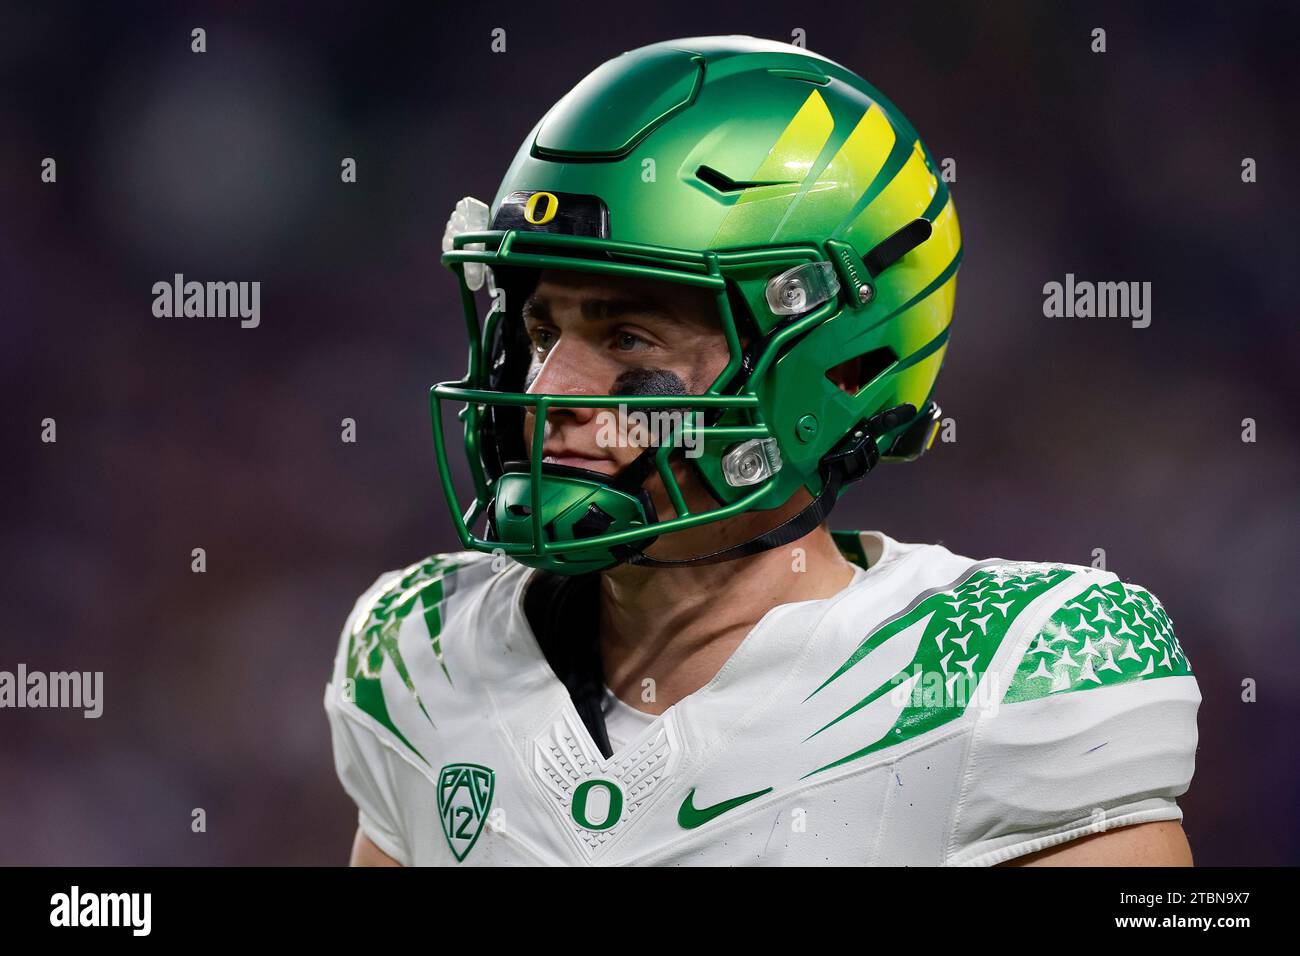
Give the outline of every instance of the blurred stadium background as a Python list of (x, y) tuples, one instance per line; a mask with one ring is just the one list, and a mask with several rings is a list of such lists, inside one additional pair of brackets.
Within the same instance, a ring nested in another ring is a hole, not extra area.
[[(96, 721), (68, 711), (0, 711), (0, 864), (326, 864), (345, 860), (356, 818), (333, 773), (322, 696), (340, 625), (357, 595), (382, 571), (456, 545), (436, 481), (426, 388), (464, 371), (463, 331), (452, 280), (437, 263), (445, 219), (460, 196), (490, 197), (530, 125), (586, 71), (625, 49), (676, 36), (739, 32), (785, 40), (802, 27), (809, 47), (859, 71), (904, 109), (937, 156), (957, 159), (956, 200), (966, 241), (952, 345), (937, 395), (959, 438), (913, 466), (884, 469), (840, 503), (834, 526), (878, 529), (975, 555), (1089, 563), (1100, 546), (1112, 571), (1150, 588), (1167, 606), (1204, 694), (1195, 780), (1180, 805), (1198, 864), (1300, 863), (1300, 655), (1296, 614), (1298, 282), (1294, 176), (1297, 15), (1295, 5), (1242, 3), (1194, 12), (1186, 5), (809, 3), (660, 1), (632, 6), (518, 2), (405, 9), (377, 4), (7, 4), (0, 16), (0, 367), (6, 459), (0, 474), (0, 669), (104, 670), (106, 713)], [(150, 286), (179, 272), (193, 279), (262, 281), (262, 326), (243, 331), (233, 319), (155, 319)], [(1153, 324), (1137, 331), (1124, 319), (1044, 319), (1041, 286), (1065, 277), (1153, 282)], [(360, 182), (340, 184), (339, 161), (356, 157)], [(1091, 28), (1107, 29), (1108, 53), (1089, 52)], [(206, 28), (208, 53), (190, 53), (190, 29)], [(57, 419), (58, 444), (39, 443), (44, 417)], [(38, 180), (45, 156), (57, 158), (58, 184)], [(358, 443), (340, 443), (342, 418), (357, 419)], [(190, 573), (192, 548), (207, 549), (208, 573)], [(1258, 160), (1258, 183), (1241, 183), (1242, 158)], [(507, 29), (507, 53), (489, 51), (492, 28)], [(1244, 417), (1258, 420), (1258, 443), (1240, 441)], [(194, 807), (207, 810), (207, 833), (190, 832)], [(1241, 702), (1243, 679), (1258, 681), (1258, 703)]]

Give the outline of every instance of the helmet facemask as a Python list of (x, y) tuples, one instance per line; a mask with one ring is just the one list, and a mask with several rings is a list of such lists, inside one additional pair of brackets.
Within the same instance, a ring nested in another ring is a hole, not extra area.
[[(451, 502), (457, 502), (446, 462), (440, 403), (447, 399), (466, 403), (460, 414), (476, 496), (469, 509), (454, 504), (458, 532), (467, 547), (504, 553), (525, 564), (564, 573), (602, 570), (621, 562), (666, 566), (712, 563), (767, 549), (802, 536), (825, 517), (850, 471), (860, 477), (879, 457), (876, 441), (888, 442), (877, 421), (871, 436), (865, 425), (845, 447), (819, 448), (816, 427), (797, 432), (812, 453), (791, 469), (767, 417), (762, 386), (764, 373), (799, 338), (841, 311), (833, 266), (814, 249), (763, 250), (754, 256), (702, 253), (634, 247), (582, 237), (506, 231), (459, 236), (444, 260), (458, 275), (472, 342), (469, 371), (462, 381), (435, 386), (432, 393), (435, 434), (444, 486)], [(642, 376), (635, 395), (617, 388), (608, 396), (527, 394), (528, 346), (519, 309), (543, 268), (608, 273), (691, 285), (709, 290), (729, 353), (726, 367), (701, 394), (685, 395), (651, 373)], [(543, 461), (544, 431), (534, 430), (531, 446), (524, 439), (526, 413), (543, 422), (554, 410), (567, 408), (659, 416), (658, 441), (613, 476)], [(675, 560), (656, 560), (644, 552), (659, 537), (755, 511), (784, 507), (804, 487), (815, 504), (767, 532), (731, 548)], [(473, 291), (466, 285), (465, 264), (480, 262), (492, 265), (497, 291), (485, 320), (479, 322)], [(674, 465), (686, 468), (711, 498), (707, 509), (690, 508)], [(647, 488), (657, 474), (672, 516), (661, 516)], [(828, 487), (827, 451), (839, 462), (857, 461)], [(755, 297), (765, 304), (765, 317), (751, 306)], [(887, 424), (894, 430), (906, 423), (896, 415)]]

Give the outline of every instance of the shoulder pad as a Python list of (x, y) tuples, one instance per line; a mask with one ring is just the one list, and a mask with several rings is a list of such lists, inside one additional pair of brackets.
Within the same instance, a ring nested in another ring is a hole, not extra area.
[(1191, 666), (1176, 637), (1169, 618), (1159, 600), (1143, 587), (1122, 582), (1112, 573), (1080, 568), (1092, 580), (1075, 596), (1061, 603), (1027, 641), (1027, 648), (1010, 681), (1004, 701), (1010, 703), (1134, 681), (1192, 674)]
[(442, 627), (448, 599), (481, 576), (474, 571), (491, 568), (491, 556), (475, 552), (459, 552), (430, 556), (403, 569), (386, 573), (358, 600), (343, 629), (336, 658), (333, 683), (337, 692), (388, 730), (415, 753), (415, 748), (398, 730), (390, 716), (381, 685), (383, 670), (391, 667), (411, 694), (417, 697), (414, 684), (399, 647), (398, 636), (403, 621), (414, 613), (421, 615), (428, 629), (432, 651), (448, 684), (453, 680), (444, 660)]
[(1123, 583), (1111, 573), (1076, 565), (1070, 581), (1048, 597), (1026, 622), (1001, 669), (1007, 689), (999, 706), (982, 712), (972, 738), (962, 793), (954, 819), (949, 864), (990, 865), (1111, 828), (1183, 818), (1176, 799), (1187, 791), (1194, 771), (1200, 690), (1160, 602), (1142, 587)]
[(830, 766), (835, 766), (915, 738), (961, 717), (971, 704), (984, 700), (981, 685), (987, 671), (1005, 658), (1001, 650), (1009, 634), (1018, 629), (1025, 613), (1038, 599), (1071, 577), (1076, 568), (1070, 566), (994, 560), (973, 564), (948, 584), (921, 593), (902, 611), (878, 625), (857, 645), (846, 661), (813, 692), (820, 692), (884, 645), (897, 640), (915, 649), (909, 662), (854, 707), (853, 711), (886, 694), (898, 693), (905, 702), (895, 722), (877, 740)]

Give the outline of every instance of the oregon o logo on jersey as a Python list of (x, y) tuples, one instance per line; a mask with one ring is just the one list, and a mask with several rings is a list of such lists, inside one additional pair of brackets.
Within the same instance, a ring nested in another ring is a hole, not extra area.
[(440, 772), (437, 794), (439, 813), (444, 833), (458, 862), (463, 861), (479, 837), (493, 798), (495, 777), (494, 771), (481, 765), (457, 763), (444, 766)]
[[(524, 207), (524, 217), (527, 222), (534, 225), (543, 225), (555, 218), (559, 208), (559, 202), (556, 196), (552, 193), (540, 190), (529, 197)], [(539, 216), (537, 208), (543, 198), (547, 201), (542, 212)]]
[[(571, 813), (575, 822), (585, 829), (593, 831), (603, 831), (613, 827), (619, 820), (622, 814), (624, 800), (622, 791), (616, 784), (605, 780), (588, 780), (579, 785), (574, 792), (571, 807)], [(593, 795), (592, 790), (598, 791)]]

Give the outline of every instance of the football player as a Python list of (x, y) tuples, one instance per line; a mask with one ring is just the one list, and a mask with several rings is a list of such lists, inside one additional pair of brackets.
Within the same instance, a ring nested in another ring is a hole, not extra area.
[(602, 64), (553, 107), (526, 137), (490, 206), (466, 198), (450, 218), (442, 259), (458, 279), (471, 350), (467, 376), (432, 388), (432, 421), (440, 474), (462, 548), (383, 575), (358, 601), (343, 631), (325, 699), (340, 779), (360, 810), (352, 861), (359, 864), (1190, 864), (1177, 798), (1189, 787), (1197, 741), (1198, 686), (1161, 603), (1144, 589), (1087, 566), (964, 557), (876, 532), (829, 531), (826, 520), (839, 495), (884, 462), (914, 460), (930, 445), (939, 419), (932, 392), (947, 347), (961, 247), (953, 201), (931, 155), (896, 107), (849, 69), (799, 48), (742, 36), (655, 43)]

